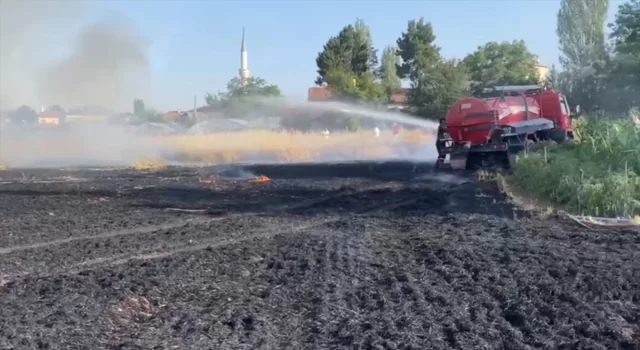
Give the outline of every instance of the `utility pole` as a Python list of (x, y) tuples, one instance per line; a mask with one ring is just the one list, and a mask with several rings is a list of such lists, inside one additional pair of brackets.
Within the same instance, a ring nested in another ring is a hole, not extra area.
[(197, 95), (194, 95), (194, 110), (193, 114), (194, 120), (197, 120), (197, 105), (196, 101)]

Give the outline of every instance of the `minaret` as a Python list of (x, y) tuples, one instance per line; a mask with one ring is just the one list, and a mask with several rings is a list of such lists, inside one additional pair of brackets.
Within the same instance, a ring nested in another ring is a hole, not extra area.
[(243, 83), (246, 83), (247, 79), (250, 77), (250, 73), (248, 67), (248, 55), (245, 44), (245, 29), (243, 28), (241, 47), (241, 59), (239, 72), (240, 78)]

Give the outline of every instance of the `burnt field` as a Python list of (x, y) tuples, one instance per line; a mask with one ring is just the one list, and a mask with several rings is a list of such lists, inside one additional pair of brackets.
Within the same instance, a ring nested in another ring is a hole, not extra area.
[[(436, 177), (425, 167), (404, 163), (378, 164), (249, 166), (242, 169), (176, 168), (150, 173), (122, 169), (12, 170), (0, 173), (0, 349), (640, 349), (640, 234), (630, 230), (589, 229), (557, 218), (542, 218), (510, 207), (492, 183), (480, 183), (473, 177)], [(271, 178), (265, 182), (247, 182), (249, 174)]]

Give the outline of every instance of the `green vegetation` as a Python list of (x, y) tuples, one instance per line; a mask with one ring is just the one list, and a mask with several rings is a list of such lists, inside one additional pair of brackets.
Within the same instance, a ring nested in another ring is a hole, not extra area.
[(400, 90), (403, 80), (408, 84), (406, 91), (410, 111), (417, 116), (429, 119), (438, 119), (445, 116), (450, 105), (459, 98), (470, 94), (484, 84), (513, 84), (536, 83), (538, 79), (536, 67), (537, 59), (528, 49), (523, 41), (505, 42), (501, 43), (491, 42), (480, 47), (462, 60), (442, 57), (439, 46), (435, 45), (436, 36), (432, 24), (422, 18), (415, 20), (409, 20), (405, 29), (399, 36), (395, 44), (386, 46), (382, 52), (378, 65), (377, 50), (372, 45), (372, 40), (369, 28), (361, 19), (344, 27), (337, 35), (330, 38), (316, 58), (318, 76), (315, 82), (318, 85), (327, 85), (336, 99), (379, 105), (390, 102), (392, 95)]
[(519, 159), (515, 167), (514, 179), (525, 190), (548, 199), (579, 213), (598, 216), (640, 216), (640, 111), (634, 108), (640, 107), (640, 0), (632, 0), (620, 6), (614, 22), (610, 26), (613, 30), (611, 34), (612, 50), (607, 52), (605, 45), (604, 23), (609, 2), (605, 0), (563, 0), (558, 16), (558, 34), (560, 39), (562, 72), (552, 70), (549, 84), (565, 92), (573, 104), (580, 104), (586, 111), (592, 111), (591, 115), (574, 120), (574, 128), (578, 138), (574, 144), (548, 147)]
[(522, 188), (535, 195), (545, 198), (562, 205), (575, 212), (587, 215), (602, 216), (633, 216), (640, 215), (640, 126), (636, 125), (640, 118), (640, 112), (632, 111), (628, 118), (622, 119), (607, 118), (603, 116), (595, 117), (583, 117), (575, 121), (575, 127), (581, 138), (573, 144), (564, 146), (550, 146), (518, 159), (514, 172), (514, 179)]
[(473, 53), (467, 56), (463, 62), (471, 74), (471, 88), (475, 95), (480, 93), (483, 87), (494, 85), (495, 86), (506, 85), (510, 84), (515, 85), (523, 85), (536, 84), (540, 81), (538, 72), (535, 66), (537, 63), (537, 57), (529, 51), (523, 40), (511, 42), (490, 42), (479, 48)]
[(275, 112), (279, 102), (273, 98), (281, 96), (281, 92), (278, 86), (269, 84), (264, 79), (257, 77), (250, 77), (243, 83), (240, 78), (236, 77), (230, 80), (227, 84), (227, 90), (223, 92), (219, 92), (215, 95), (209, 93), (205, 95), (205, 100), (208, 105), (217, 107), (216, 110), (228, 117), (250, 117), (250, 113), (260, 111), (262, 116), (268, 116), (271, 112)]

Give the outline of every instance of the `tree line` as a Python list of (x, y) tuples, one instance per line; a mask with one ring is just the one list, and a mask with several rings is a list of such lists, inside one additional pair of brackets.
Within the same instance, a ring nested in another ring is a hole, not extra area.
[[(560, 70), (552, 69), (550, 85), (566, 93), (572, 104), (579, 104), (585, 111), (601, 110), (617, 112), (640, 106), (640, 0), (630, 0), (619, 6), (613, 22), (607, 25), (606, 18), (610, 4), (608, 0), (562, 0), (560, 9), (557, 16), (557, 32), (561, 54), (560, 59)], [(612, 30), (608, 37), (605, 32), (606, 25)]]
[[(461, 59), (443, 57), (440, 46), (435, 45), (436, 35), (432, 24), (423, 18), (409, 20), (394, 44), (385, 47), (380, 51), (375, 47), (369, 26), (361, 18), (345, 26), (335, 35), (328, 39), (316, 57), (317, 73), (315, 84), (330, 89), (335, 99), (381, 105), (390, 102), (392, 95), (400, 89), (403, 81), (408, 82), (408, 104), (413, 113), (426, 118), (436, 119), (444, 116), (451, 104), (461, 97), (470, 95), (477, 96), (483, 87), (501, 85), (526, 85), (544, 82), (546, 87), (561, 91), (567, 96), (572, 107), (579, 105), (584, 112), (600, 110), (621, 112), (640, 105), (640, 0), (629, 0), (619, 6), (612, 23), (605, 23), (610, 4), (610, 0), (562, 0), (557, 16), (556, 30), (560, 53), (560, 67), (552, 66), (547, 77), (539, 77), (537, 56), (530, 51), (523, 40), (508, 42), (489, 41)], [(208, 104), (217, 104), (236, 111), (254, 107), (248, 102), (251, 96), (279, 96), (281, 90), (259, 78), (253, 78), (244, 85), (236, 78), (227, 85), (227, 92), (206, 96)], [(605, 33), (608, 26), (611, 33)]]
[[(435, 44), (436, 36), (432, 24), (422, 18), (409, 21), (394, 44), (383, 48), (379, 61), (369, 28), (361, 18), (346, 26), (326, 42), (316, 59), (318, 77), (314, 80), (317, 85), (326, 85), (337, 95), (346, 100), (388, 103), (394, 91), (400, 89), (403, 80), (409, 82), (408, 102), (415, 113), (427, 118), (444, 117), (449, 106), (457, 99), (466, 95), (477, 95), (484, 86), (536, 84), (541, 81), (536, 66), (538, 62), (536, 55), (529, 51), (525, 42), (521, 40), (510, 42), (488, 42), (461, 59), (449, 59), (442, 56), (440, 47)], [(608, 25), (612, 30), (609, 36), (605, 35), (606, 17), (609, 5), (609, 0), (562, 0), (557, 17), (557, 33), (559, 42), (561, 67), (552, 67), (547, 81), (548, 87), (557, 89), (565, 93), (573, 105), (579, 104), (586, 111), (603, 108), (614, 112), (640, 105), (640, 0), (630, 0), (619, 7), (614, 22)]]

